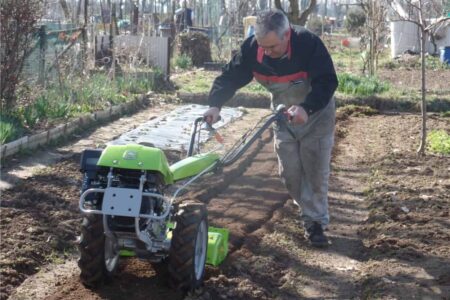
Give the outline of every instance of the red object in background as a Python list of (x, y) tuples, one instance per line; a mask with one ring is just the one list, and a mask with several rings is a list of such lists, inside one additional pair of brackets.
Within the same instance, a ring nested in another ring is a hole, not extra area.
[(351, 46), (350, 45), (350, 41), (347, 39), (343, 39), (341, 42), (342, 46), (347, 47)]

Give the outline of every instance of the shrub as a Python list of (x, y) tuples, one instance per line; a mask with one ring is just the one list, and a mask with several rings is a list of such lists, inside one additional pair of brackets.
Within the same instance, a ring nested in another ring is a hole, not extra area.
[(310, 17), (307, 22), (306, 27), (308, 30), (318, 35), (321, 35), (322, 33), (322, 20), (320, 17), (314, 16), (310, 16)]
[(346, 16), (346, 18), (344, 24), (349, 33), (353, 34), (354, 35), (359, 35), (366, 21), (366, 18), (364, 12), (361, 8), (353, 8), (351, 9), (350, 9)]

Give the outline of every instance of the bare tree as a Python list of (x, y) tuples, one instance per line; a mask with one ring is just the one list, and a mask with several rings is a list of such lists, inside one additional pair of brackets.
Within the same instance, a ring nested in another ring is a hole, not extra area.
[[(310, 0), (308, 7), (302, 12), (300, 13), (299, 5), (297, 0), (289, 0), (289, 3), (290, 7), (289, 12), (285, 12), (291, 24), (294, 24), (304, 26), (309, 16), (315, 8), (318, 1), (314, 0)], [(275, 6), (276, 8), (284, 11), (281, 4), (281, 0), (275, 0)]]
[[(420, 44), (421, 66), (421, 109), (422, 119), (421, 138), (419, 147), (417, 151), (420, 156), (425, 155), (425, 151), (427, 132), (426, 122), (427, 118), (426, 114), (427, 110), (426, 105), (426, 62), (425, 58), (426, 52), (426, 45), (427, 37), (432, 27), (428, 24), (430, 18), (434, 18), (442, 15), (443, 9), (441, 1), (433, 0), (406, 0), (401, 2), (396, 0), (389, 1), (395, 15), (395, 20), (400, 20), (414, 23), (418, 26), (420, 34)], [(442, 22), (447, 20), (450, 18), (443, 18), (439, 20)]]
[(1, 110), (9, 110), (13, 108), (16, 100), (15, 93), (16, 87), (24, 65), (25, 60), (32, 50), (33, 33), (36, 31), (35, 26), (42, 12), (42, 0), (23, 0), (19, 6), (16, 0), (2, 0), (1, 4), (0, 13), (1, 52), (1, 74), (0, 79), (1, 83), (0, 96), (1, 100), (0, 105)]
[(364, 28), (365, 28), (365, 32), (363, 33), (362, 42), (363, 51), (368, 55), (363, 56), (364, 64), (364, 73), (367, 67), (368, 75), (374, 76), (377, 68), (378, 57), (381, 51), (379, 45), (383, 36), (387, 34), (387, 28), (385, 18), (387, 10), (387, 5), (384, 1), (370, 0), (359, 0), (358, 2), (365, 14), (366, 20)]

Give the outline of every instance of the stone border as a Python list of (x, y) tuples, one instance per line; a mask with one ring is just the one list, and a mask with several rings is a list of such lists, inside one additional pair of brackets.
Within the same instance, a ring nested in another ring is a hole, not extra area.
[(93, 124), (106, 122), (119, 117), (127, 113), (135, 112), (141, 107), (149, 102), (149, 99), (147, 95), (136, 96), (134, 100), (128, 102), (113, 106), (104, 110), (84, 115), (68, 122), (57, 126), (46, 131), (35, 134), (31, 136), (25, 136), (6, 144), (1, 145), (0, 150), (0, 158), (3, 159), (24, 150), (31, 150), (36, 148), (39, 146), (44, 146), (61, 137), (70, 135), (78, 129), (81, 128), (87, 128), (93, 125)]

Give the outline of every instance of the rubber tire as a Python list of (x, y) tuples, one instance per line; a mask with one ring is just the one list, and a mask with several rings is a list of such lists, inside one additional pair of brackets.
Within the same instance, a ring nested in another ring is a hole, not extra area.
[[(207, 210), (205, 205), (198, 202), (190, 201), (179, 204), (178, 210), (174, 218), (176, 225), (172, 235), (171, 247), (169, 253), (168, 263), (169, 275), (169, 284), (174, 288), (185, 292), (194, 290), (202, 285), (203, 281), (205, 263), (203, 265), (203, 270), (199, 279), (196, 278), (195, 271), (195, 248), (197, 235), (201, 222), (204, 221), (206, 226), (206, 247), (207, 249), (208, 229)], [(206, 263), (206, 250), (204, 261)]]
[(80, 257), (78, 261), (78, 265), (81, 271), (80, 278), (82, 283), (89, 288), (94, 288), (100, 286), (106, 279), (111, 279), (117, 268), (120, 262), (117, 262), (115, 268), (110, 271), (107, 270), (105, 264), (105, 238), (103, 224), (103, 215), (89, 214), (84, 216), (81, 228), (81, 234), (78, 246), (80, 253)]

